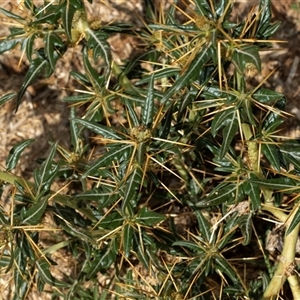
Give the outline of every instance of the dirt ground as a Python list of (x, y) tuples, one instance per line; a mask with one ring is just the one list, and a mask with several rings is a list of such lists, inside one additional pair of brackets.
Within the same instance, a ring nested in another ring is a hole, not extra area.
[[(40, 81), (29, 87), (17, 112), (15, 112), (15, 104), (12, 102), (0, 107), (0, 170), (5, 170), (5, 160), (10, 149), (18, 142), (31, 138), (36, 141), (28, 147), (22, 156), (21, 164), (17, 168), (16, 173), (26, 178), (30, 178), (36, 163), (36, 159), (45, 156), (49, 148), (49, 141), (55, 141), (68, 148), (69, 140), (68, 126), (69, 110), (66, 103), (62, 102), (61, 99), (72, 92), (76, 85), (69, 75), (70, 70), (82, 68), (77, 54), (80, 49), (71, 49), (58, 63), (55, 74), (49, 79)], [(287, 111), (295, 116), (286, 123), (285, 134), (292, 138), (300, 138), (300, 6), (300, 0), (278, 0), (272, 1), (274, 21), (281, 21), (281, 27), (274, 37), (274, 40), (286, 41), (286, 43), (273, 42), (275, 51), (262, 52), (263, 68), (261, 73), (255, 79), (261, 81), (273, 73), (266, 81), (266, 86), (274, 89), (285, 94), (287, 99)], [(87, 8), (90, 18), (100, 17), (103, 23), (115, 21), (129, 21), (140, 27), (139, 21), (135, 13), (142, 13), (141, 0), (108, 0), (104, 1), (94, 0), (93, 5), (87, 4)], [(22, 54), (20, 49), (0, 56), (0, 96), (12, 91), (17, 92), (25, 75), (28, 64), (25, 59), (19, 60)], [(116, 60), (121, 60), (129, 56), (135, 48), (134, 42), (127, 36), (115, 35), (110, 40)], [(236, 1), (235, 5), (239, 12), (251, 9), (258, 1)], [(1, 1), (1, 7), (15, 10), (19, 1), (13, 0)], [(8, 33), (7, 24), (2, 23), (0, 27), (0, 36), (4, 36)], [(47, 299), (42, 296), (32, 295), (30, 299)], [(67, 267), (68, 261), (64, 262), (64, 258), (57, 258)], [(4, 283), (0, 276), (0, 286)], [(236, 12), (233, 17), (240, 17)], [(34, 1), (37, 5), (40, 1)], [(172, 3), (171, 0), (165, 2)]]

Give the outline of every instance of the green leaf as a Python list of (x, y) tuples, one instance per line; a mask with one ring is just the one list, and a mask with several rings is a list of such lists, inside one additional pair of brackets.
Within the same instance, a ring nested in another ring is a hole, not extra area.
[(88, 47), (93, 50), (93, 55), (95, 62), (99, 56), (102, 57), (108, 68), (107, 75), (108, 76), (110, 72), (111, 62), (112, 58), (111, 56), (111, 52), (109, 44), (106, 39), (107, 39), (107, 35), (100, 31), (96, 32), (89, 30), (88, 32), (89, 36), (88, 43)]
[(232, 203), (236, 201), (238, 202), (242, 200), (244, 197), (244, 193), (242, 189), (238, 185), (232, 184), (228, 184), (223, 187), (219, 187), (219, 186), (215, 189), (206, 197), (196, 204), (197, 207), (207, 207), (214, 206), (225, 203), (228, 204)]
[(0, 41), (0, 54), (4, 54), (3, 53), (10, 50), (14, 48), (17, 44), (22, 43), (22, 41), (25, 39), (21, 38), (10, 38), (8, 37), (4, 40)]
[(283, 191), (287, 194), (292, 193), (296, 193), (300, 191), (300, 187), (298, 183), (293, 179), (288, 177), (282, 177), (282, 178), (262, 179), (250, 179), (249, 181), (253, 183), (255, 183), (261, 186), (278, 191)]
[(132, 104), (125, 98), (124, 101), (126, 105), (126, 108), (129, 114), (130, 118), (133, 123), (133, 127), (137, 127), (141, 124), (140, 123), (139, 119), (136, 113)]
[(206, 0), (196, 0), (194, 1), (195, 3), (197, 11), (198, 11), (202, 16), (210, 18), (212, 17), (210, 8)]
[(247, 46), (242, 46), (240, 49), (236, 47), (232, 57), (232, 61), (237, 68), (238, 71), (242, 74), (243, 74), (243, 72), (248, 70), (249, 66), (252, 65), (260, 72), (261, 70), (261, 62), (258, 50), (259, 50), (259, 46), (249, 45), (245, 45)]
[(152, 74), (148, 87), (148, 90), (147, 97), (144, 104), (142, 114), (142, 124), (149, 128), (151, 127), (153, 121), (154, 105), (154, 75)]
[(25, 43), (26, 50), (26, 54), (27, 58), (30, 62), (32, 61), (33, 51), (34, 41), (35, 43), (36, 38), (38, 38), (38, 33), (34, 33), (28, 37), (24, 42), (22, 46), (24, 49), (24, 45)]
[(220, 128), (224, 127), (222, 133), (223, 140), (220, 151), (219, 158), (222, 159), (225, 155), (226, 154), (235, 135), (238, 129), (238, 121), (236, 108), (230, 108), (228, 109), (220, 112), (216, 114), (212, 123), (211, 128), (211, 132), (214, 138), (220, 129)]
[(16, 93), (7, 93), (0, 97), (0, 107), (5, 103), (16, 96)]
[(157, 80), (166, 78), (167, 79), (180, 74), (180, 69), (178, 68), (170, 68), (166, 67), (154, 72), (150, 75), (144, 76), (142, 79), (135, 83), (136, 87), (138, 85), (147, 84), (147, 87), (152, 78), (154, 75), (154, 79)]
[(11, 12), (4, 9), (0, 7), (0, 12), (4, 14), (4, 15), (10, 19), (18, 20), (21, 24), (26, 24), (26, 19), (25, 19), (22, 17)]
[(116, 131), (108, 127), (109, 126), (104, 126), (92, 121), (88, 121), (83, 119), (75, 119), (76, 122), (91, 130), (102, 137), (114, 140), (119, 140), (124, 139), (124, 136), (120, 134), (116, 133)]
[(225, 274), (231, 279), (234, 284), (240, 285), (239, 278), (238, 276), (237, 278), (237, 272), (226, 259), (218, 255), (214, 257), (214, 258), (216, 266), (216, 269), (220, 271), (221, 274)]
[(45, 47), (45, 54), (47, 58), (49, 61), (51, 67), (54, 71), (56, 63), (59, 57), (63, 54), (62, 52), (62, 48), (64, 45), (64, 44), (60, 37), (54, 33), (53, 32), (49, 32), (45, 37), (44, 39)]
[(27, 210), (26, 211), (24, 215), (23, 214), (22, 224), (26, 224), (35, 225), (41, 223), (43, 216), (47, 207), (48, 203), (49, 196), (48, 196), (41, 198), (38, 202), (33, 205)]
[(214, 54), (214, 50), (210, 43), (204, 49), (201, 50), (201, 51), (192, 62), (189, 67), (187, 71), (178, 78), (174, 83), (171, 88), (167, 90), (167, 91), (161, 100), (161, 104), (165, 103), (165, 102), (170, 100), (174, 93), (175, 93), (187, 86), (193, 81), (196, 80), (200, 72), (199, 70), (211, 59)]
[(220, 158), (222, 159), (228, 151), (228, 150), (235, 135), (239, 127), (238, 120), (236, 113), (236, 111), (232, 113), (232, 121), (226, 125), (223, 129), (222, 134), (223, 140), (221, 145), (220, 154)]
[(70, 125), (71, 141), (73, 148), (74, 146), (75, 152), (78, 150), (79, 150), (79, 144), (81, 140), (80, 131), (78, 127), (78, 125), (76, 121), (75, 108), (76, 107), (71, 107), (70, 112)]
[(235, 116), (236, 110), (236, 108), (232, 107), (234, 108), (229, 108), (220, 112), (218, 112), (214, 117), (211, 126), (211, 133), (213, 137), (215, 137), (220, 129), (225, 126), (231, 123), (232, 123), (233, 120)]
[(26, 272), (27, 260), (22, 249), (18, 248), (17, 247), (13, 254), (14, 258), (14, 262), (17, 267), (14, 268), (14, 279), (15, 289), (14, 296), (13, 300), (21, 300), (25, 299), (27, 290), (29, 288), (28, 286), (26, 273), (29, 275), (28, 271)]
[(259, 88), (252, 96), (252, 98), (262, 103), (271, 105), (274, 104), (284, 96), (280, 93), (273, 90), (263, 88)]
[(50, 152), (46, 160), (43, 162), (41, 167), (34, 170), (35, 187), (37, 191), (36, 197), (41, 196), (48, 192), (59, 170), (59, 165), (54, 163), (53, 160), (56, 153), (57, 145), (58, 144), (54, 144), (52, 147)]
[(46, 283), (50, 285), (58, 288), (61, 287), (67, 287), (68, 285), (68, 284), (58, 280), (55, 278), (54, 278), (49, 269), (50, 266), (46, 259), (41, 259), (36, 261), (36, 265), (39, 272), (38, 274), (44, 283)]
[(78, 103), (82, 103), (84, 102), (91, 101), (96, 98), (94, 97), (96, 96), (89, 94), (79, 94), (81, 95), (77, 95), (65, 97), (62, 100), (62, 101)]
[(103, 90), (104, 86), (103, 82), (101, 82), (101, 76), (99, 76), (98, 72), (93, 68), (89, 60), (89, 57), (86, 46), (83, 51), (83, 63), (85, 68), (86, 74), (86, 75), (89, 79), (95, 89), (95, 93), (100, 92)]
[(238, 220), (239, 227), (244, 238), (243, 245), (247, 245), (250, 243), (252, 235), (252, 213), (248, 213), (239, 217)]
[(123, 237), (123, 248), (125, 257), (127, 257), (128, 258), (130, 254), (132, 248), (133, 240), (134, 229), (130, 224), (126, 224), (123, 228), (122, 232), (123, 234), (122, 239)]
[(128, 155), (133, 149), (133, 145), (129, 144), (125, 144), (124, 146), (115, 147), (114, 150), (112, 150), (108, 152), (102, 156), (89, 168), (87, 170), (82, 176), (82, 178), (86, 178), (87, 176), (95, 171), (97, 171), (100, 167), (105, 166), (110, 166), (113, 161), (116, 160), (120, 161), (123, 155), (129, 156)]
[(171, 245), (175, 246), (179, 246), (190, 249), (191, 250), (197, 253), (199, 252), (199, 249), (201, 253), (202, 251), (198, 244), (192, 242), (181, 240), (179, 240), (175, 242)]
[(85, 191), (85, 192), (75, 195), (73, 199), (76, 201), (84, 200), (87, 201), (93, 201), (97, 202), (97, 209), (100, 210), (108, 206), (113, 203), (119, 199), (119, 193), (111, 189), (107, 189), (106, 191), (103, 191), (98, 188), (93, 188), (93, 189)]
[(83, 229), (81, 229), (65, 220), (59, 220), (60, 224), (63, 230), (68, 233), (72, 236), (81, 241), (87, 242), (95, 247), (96, 246), (96, 242), (93, 239), (89, 232)]
[(152, 226), (157, 224), (165, 220), (166, 219), (165, 215), (151, 211), (146, 207), (143, 207), (138, 213), (135, 219), (136, 222), (143, 224), (147, 226)]
[(99, 224), (99, 227), (106, 229), (110, 229), (111, 230), (115, 229), (120, 226), (121, 226), (124, 220), (124, 217), (120, 215), (117, 211), (114, 211), (103, 218)]
[(73, 5), (73, 1), (71, 0), (66, 0), (62, 11), (62, 21), (65, 31), (67, 38), (71, 41), (73, 41), (72, 36), (72, 23), (74, 15), (76, 11), (76, 7)]
[(300, 146), (296, 141), (294, 142), (288, 142), (281, 145), (280, 150), (281, 154), (291, 163), (299, 170), (300, 170)]
[(265, 28), (263, 33), (263, 37), (267, 38), (274, 34), (279, 28), (281, 26), (281, 22), (279, 22), (281, 21), (277, 22), (273, 24), (269, 24), (269, 26)]
[(167, 138), (170, 133), (171, 125), (173, 118), (173, 103), (167, 110), (165, 114), (165, 116), (162, 121), (161, 125), (159, 129), (159, 137), (162, 139), (167, 139)]
[(297, 206), (297, 211), (292, 220), (288, 229), (286, 233), (286, 235), (290, 234), (295, 228), (295, 227), (299, 225), (300, 219), (300, 208), (298, 207)]
[(279, 153), (278, 149), (275, 144), (273, 144), (266, 142), (267, 143), (263, 143), (261, 148), (263, 153), (271, 164), (276, 170), (276, 171), (280, 172), (280, 160)]
[(269, 0), (261, 0), (260, 2), (259, 11), (260, 15), (259, 16), (259, 24), (257, 30), (258, 34), (263, 35), (265, 30), (269, 27), (272, 13), (271, 8), (271, 1)]
[[(113, 248), (110, 244), (107, 248), (97, 252), (93, 260), (91, 260), (91, 265), (88, 271), (87, 278), (90, 279), (94, 278), (99, 271), (103, 269), (106, 270), (116, 261), (116, 254)], [(115, 242), (111, 241), (111, 244)]]
[(246, 182), (244, 186), (245, 186), (244, 191), (245, 189), (245, 194), (249, 196), (251, 200), (252, 209), (253, 211), (257, 211), (261, 209), (261, 201), (260, 196), (261, 190), (258, 184), (256, 183), (250, 182)]
[(253, 112), (252, 103), (251, 98), (250, 100), (248, 96), (243, 102), (244, 102), (244, 109), (245, 109), (248, 121), (251, 125), (256, 126), (256, 123)]
[(125, 192), (124, 193), (124, 198), (123, 198), (121, 210), (123, 215), (127, 215), (127, 211), (128, 205), (132, 205), (134, 209), (136, 202), (136, 201), (140, 187), (143, 175), (141, 169), (137, 166), (129, 175), (126, 181), (124, 188)]
[(210, 226), (208, 221), (203, 215), (201, 211), (197, 210), (194, 212), (197, 218), (199, 231), (206, 241), (209, 241), (212, 234)]
[(21, 154), (25, 149), (27, 146), (31, 144), (34, 140), (33, 139), (30, 139), (20, 142), (17, 144), (10, 150), (6, 160), (7, 171), (10, 171), (15, 168), (19, 160)]
[(27, 88), (41, 73), (44, 70), (49, 67), (49, 62), (41, 57), (35, 58), (37, 59), (32, 60), (26, 75), (21, 86), (17, 96), (17, 105), (16, 110), (17, 110), (21, 100)]
[[(139, 240), (138, 237), (140, 235), (135, 234), (133, 237), (135, 241), (136, 246), (137, 244), (137, 249), (136, 254), (138, 258), (139, 262), (147, 268), (149, 269), (149, 263), (150, 259), (149, 254), (151, 255), (152, 254), (147, 248), (148, 245), (144, 245), (144, 241), (143, 240)], [(143, 233), (144, 235), (144, 232)]]

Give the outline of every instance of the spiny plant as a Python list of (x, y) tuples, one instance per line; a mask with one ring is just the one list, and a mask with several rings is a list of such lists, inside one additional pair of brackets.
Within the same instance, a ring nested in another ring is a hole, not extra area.
[[(1, 252), (0, 261), (1, 273), (10, 272), (15, 290), (14, 299), (25, 299), (33, 287), (42, 292), (46, 284), (51, 285), (53, 295), (66, 299), (264, 299), (289, 298), (288, 285), (295, 299), (300, 297), (295, 251), (299, 230), (300, 212), (298, 208), (300, 147), (297, 141), (284, 139), (278, 135), (284, 119), (285, 97), (280, 93), (264, 88), (264, 81), (251, 86), (247, 80), (261, 70), (260, 50), (272, 47), (271, 37), (281, 24), (271, 22), (270, 0), (261, 0), (256, 11), (251, 10), (241, 22), (232, 17), (233, 1), (194, 0), (174, 2), (167, 8), (148, 0), (143, 1), (144, 15), (139, 17), (142, 25), (138, 28), (117, 22), (106, 24), (88, 19), (83, 0), (47, 1), (38, 5), (32, 0), (24, 0), (20, 5), (23, 15), (0, 8), (1, 12), (10, 23), (10, 34), (0, 41), (0, 54), (19, 46), (28, 61), (29, 67), (19, 92), (1, 95), (0, 105), (14, 98), (17, 110), (27, 88), (42, 76), (50, 77), (68, 49), (80, 46), (83, 70), (72, 70), (71, 75), (83, 87), (64, 99), (70, 106), (70, 149), (50, 140), (50, 151), (48, 157), (37, 157), (38, 165), (29, 182), (13, 174), (24, 149), (33, 143), (33, 139), (22, 141), (13, 147), (7, 157), (5, 170), (0, 172), (2, 189), (11, 185), (11, 206), (9, 211), (1, 206)], [(108, 38), (116, 33), (132, 35), (140, 42), (140, 52), (121, 64), (114, 61)], [(52, 254), (67, 249), (77, 262), (77, 271), (63, 280), (57, 278)], [(273, 262), (265, 249), (267, 233), (277, 221), (285, 232), (282, 251), (278, 260)], [(52, 246), (41, 245), (41, 230), (53, 235)], [(104, 274), (108, 279), (104, 285), (98, 282), (98, 274)], [(92, 138), (92, 143), (84, 138), (86, 131)]]

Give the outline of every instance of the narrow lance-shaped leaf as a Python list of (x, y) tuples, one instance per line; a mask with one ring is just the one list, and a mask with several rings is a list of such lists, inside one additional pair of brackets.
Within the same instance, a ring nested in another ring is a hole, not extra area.
[(125, 153), (126, 154), (133, 149), (133, 146), (130, 144), (128, 144), (124, 146), (113, 150), (108, 152), (102, 156), (82, 175), (82, 178), (84, 178), (91, 174), (98, 169), (103, 166), (108, 166), (115, 160), (122, 157)]
[(142, 124), (146, 126), (146, 127), (150, 127), (152, 123), (153, 119), (154, 107), (154, 74), (152, 74), (148, 87), (148, 91), (146, 99), (143, 107), (142, 116)]
[(282, 98), (283, 98), (283, 95), (280, 93), (273, 90), (263, 88), (259, 88), (252, 96), (252, 98), (253, 98), (261, 103), (265, 103), (271, 105), (275, 103)]
[(209, 43), (205, 48), (201, 50), (201, 51), (192, 62), (189, 67), (188, 70), (177, 79), (172, 86), (166, 93), (161, 100), (161, 104), (162, 104), (169, 100), (172, 96), (175, 93), (181, 89), (187, 86), (199, 76), (200, 70), (211, 58), (214, 53), (213, 47)]
[(27, 88), (41, 73), (44, 70), (49, 66), (49, 62), (45, 59), (42, 59), (40, 56), (32, 61), (30, 65), (21, 87), (17, 96), (17, 105), (16, 110), (17, 110), (21, 100)]
[(133, 126), (131, 127), (138, 127), (140, 124), (139, 118), (138, 117), (134, 109), (134, 108), (125, 97), (124, 101), (126, 105), (126, 108), (130, 117), (131, 121), (133, 122)]
[(250, 242), (252, 235), (252, 215), (253, 214), (249, 213), (248, 214), (240, 216), (238, 219), (239, 220), (238, 222), (241, 232), (242, 233), (244, 238), (243, 245), (248, 245)]
[(8, 171), (10, 171), (15, 168), (19, 160), (21, 154), (25, 149), (27, 146), (31, 144), (34, 140), (33, 139), (30, 139), (20, 142), (13, 147), (10, 151), (8, 156), (6, 160), (6, 166)]
[(102, 33), (104, 32), (95, 32), (89, 29), (88, 28), (87, 32), (89, 35), (88, 44), (89, 48), (93, 48), (93, 55), (95, 62), (99, 56), (101, 56), (105, 62), (108, 68), (107, 72), (107, 76), (110, 72), (111, 62), (111, 52), (110, 47), (107, 41), (106, 40), (107, 36)]
[(239, 126), (238, 124), (238, 120), (236, 116), (236, 112), (232, 113), (233, 117), (232, 122), (228, 123), (223, 129), (222, 134), (223, 140), (221, 145), (220, 158), (223, 158), (227, 152), (235, 135), (237, 131)]
[(50, 63), (51, 68), (54, 70), (55, 68), (56, 63), (58, 59), (63, 53), (59, 53), (57, 50), (59, 48), (61, 52), (61, 48), (65, 45), (64, 44), (59, 36), (58, 36), (52, 32), (49, 32), (45, 37), (44, 42), (45, 40), (45, 53)]
[(297, 207), (297, 211), (293, 218), (293, 220), (292, 220), (288, 229), (286, 233), (286, 235), (290, 234), (295, 228), (295, 227), (299, 225), (300, 221), (300, 211), (299, 207)]
[(261, 70), (261, 62), (258, 50), (260, 48), (256, 47), (258, 46), (248, 45), (241, 48), (236, 48), (232, 57), (232, 61), (237, 68), (237, 70), (241, 73), (248, 70), (250, 71), (254, 68), (260, 72)]
[(67, 221), (61, 221), (60, 224), (62, 228), (63, 229), (68, 233), (73, 236), (77, 239), (87, 242), (92, 245), (96, 247), (96, 243), (91, 236), (89, 232), (88, 232), (83, 229), (78, 228)]
[(46, 259), (41, 259), (38, 261), (36, 261), (36, 265), (39, 272), (40, 273), (38, 273), (42, 280), (43, 281), (51, 286), (60, 287), (67, 287), (68, 285), (68, 284), (58, 280), (52, 275), (49, 269), (50, 266)]
[(18, 44), (23, 42), (23, 38), (7, 38), (7, 39), (0, 41), (0, 54), (4, 54), (3, 53), (12, 49)]
[(131, 249), (132, 249), (133, 238), (134, 230), (133, 228), (130, 224), (126, 224), (123, 228), (123, 237), (122, 235), (123, 241), (123, 248), (125, 257), (129, 257)]
[(271, 1), (269, 0), (262, 0), (260, 1), (259, 12), (259, 24), (257, 30), (258, 33), (263, 35), (264, 32), (270, 24), (271, 16), (272, 12), (271, 11)]
[(244, 109), (245, 109), (248, 120), (249, 123), (254, 126), (256, 125), (256, 122), (254, 116), (252, 106), (252, 102), (250, 98), (249, 100), (248, 96), (245, 100), (244, 98)]
[(38, 201), (39, 202), (33, 205), (27, 210), (23, 216), (22, 224), (26, 224), (35, 225), (41, 223), (41, 219), (42, 219), (48, 204), (48, 202), (49, 196), (47, 196)]
[(208, 221), (203, 215), (201, 211), (197, 210), (195, 212), (196, 217), (197, 217), (199, 232), (201, 232), (201, 236), (202, 234), (206, 240), (207, 241), (209, 241), (212, 233), (210, 230), (210, 226)]
[(259, 185), (255, 183), (250, 182), (246, 182), (245, 185), (245, 194), (249, 196), (251, 201), (252, 210), (255, 211), (257, 211), (261, 209), (261, 202), (260, 195), (261, 191)]
[(57, 164), (53, 164), (54, 155), (55, 155), (57, 147), (57, 144), (54, 144), (52, 147), (50, 152), (47, 158), (42, 164), (40, 168), (35, 170), (34, 175), (35, 180), (35, 184), (37, 191), (37, 197), (41, 192), (45, 193), (50, 187), (54, 179), (54, 177), (53, 177), (57, 172), (59, 167)]
[(28, 284), (25, 272), (27, 263), (27, 260), (25, 256), (23, 251), (18, 246), (14, 252), (13, 254), (14, 258), (14, 263), (18, 266), (14, 268), (14, 283), (15, 285), (14, 300), (21, 300), (25, 299), (25, 296), (28, 288)]
[(77, 150), (79, 145), (78, 144), (79, 140), (80, 142), (80, 130), (79, 130), (77, 122), (76, 121), (75, 108), (73, 105), (70, 110), (70, 126), (71, 140), (72, 146), (73, 146), (75, 150)]
[(280, 159), (278, 150), (275, 144), (272, 144), (267, 142), (262, 144), (262, 151), (263, 153), (271, 164), (276, 170), (276, 171), (280, 172)]
[(94, 278), (95, 275), (102, 269), (108, 269), (113, 262), (115, 262), (116, 254), (114, 250), (112, 249), (111, 244), (115, 242), (113, 241), (111, 241), (110, 245), (105, 249), (102, 251), (100, 251), (92, 261), (92, 263), (88, 271), (88, 278)]
[(219, 112), (215, 115), (211, 125), (211, 133), (214, 138), (220, 129), (221, 128), (227, 125), (232, 122), (232, 121), (235, 116), (236, 108), (232, 107), (234, 108), (229, 108), (225, 110)]
[(97, 134), (104, 137), (105, 138), (116, 140), (119, 140), (124, 139), (124, 136), (121, 134), (116, 133), (114, 130), (106, 126), (104, 126), (92, 121), (88, 121), (83, 119), (75, 119), (76, 122), (91, 130)]
[(0, 107), (5, 103), (16, 96), (16, 93), (8, 93), (6, 94), (2, 96), (1, 95), (0, 102)]
[(24, 23), (22, 22), (26, 23), (26, 20), (22, 17), (11, 12), (0, 7), (0, 12), (4, 14), (4, 15), (10, 19), (14, 19), (19, 21), (20, 23)]
[(250, 182), (255, 183), (256, 183), (261, 186), (271, 189), (279, 191), (283, 191), (286, 193), (295, 193), (300, 191), (300, 186), (294, 179), (287, 177), (282, 177), (282, 178), (262, 179), (250, 179)]
[(86, 46), (83, 50), (83, 62), (85, 69), (86, 74), (88, 77), (90, 81), (97, 90), (100, 91), (103, 89), (103, 83), (102, 85), (100, 81), (99, 83), (99, 75), (97, 71), (93, 68), (89, 60), (88, 50)]
[(234, 202), (235, 200), (239, 201), (240, 200), (244, 197), (244, 193), (240, 187), (234, 184), (229, 184), (224, 187), (217, 190), (213, 191), (205, 198), (196, 204), (197, 207), (204, 207), (215, 206), (220, 204), (227, 203), (229, 204)]
[(151, 211), (149, 211), (147, 207), (143, 207), (136, 216), (135, 221), (139, 223), (144, 224), (147, 226), (152, 226), (157, 224), (165, 220), (166, 219), (165, 215)]
[(136, 202), (137, 194), (141, 184), (142, 177), (142, 173), (141, 169), (137, 166), (132, 172), (129, 176), (129, 177), (126, 181), (124, 189), (125, 189), (124, 197), (122, 203), (122, 211), (123, 215), (126, 215), (128, 203), (130, 202), (131, 205)]
[(217, 269), (223, 274), (225, 274), (231, 279), (233, 283), (240, 285), (240, 277), (239, 277), (237, 272), (226, 259), (218, 255), (213, 259), (215, 260), (216, 268)]
[(159, 129), (159, 137), (162, 139), (166, 139), (168, 136), (170, 132), (171, 125), (173, 117), (173, 103), (168, 109), (165, 115), (165, 116), (162, 121), (161, 125)]
[(36, 38), (38, 38), (38, 33), (32, 33), (28, 38), (24, 40), (21, 47), (26, 49), (26, 54), (27, 58), (29, 61), (30, 63), (32, 60), (33, 52), (34, 48), (33, 48)]
[(72, 4), (72, 0), (66, 0), (62, 11), (62, 20), (66, 35), (71, 42), (72, 40), (72, 22), (76, 9)]

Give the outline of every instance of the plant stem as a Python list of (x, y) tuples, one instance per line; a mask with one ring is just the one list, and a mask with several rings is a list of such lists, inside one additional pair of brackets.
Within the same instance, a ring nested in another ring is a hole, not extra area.
[[(263, 296), (263, 300), (270, 300), (277, 299), (279, 293), (287, 277), (291, 288), (295, 300), (296, 299), (300, 299), (300, 288), (299, 283), (294, 273), (295, 265), (295, 259), (296, 245), (298, 237), (300, 225), (299, 223), (290, 234), (286, 235), (285, 234), (283, 250), (276, 270), (274, 275), (265, 292)], [(296, 208), (288, 218), (286, 222), (286, 230), (288, 230), (291, 223), (294, 217), (298, 210)]]
[[(300, 299), (300, 286), (298, 281), (294, 274), (295, 262), (295, 250), (299, 232), (300, 224), (294, 228), (292, 232), (285, 236), (283, 250), (276, 271), (264, 293), (263, 300), (270, 300), (277, 299), (279, 293), (286, 279), (288, 279), (294, 298), (295, 299)], [(256, 141), (252, 141), (252, 133), (250, 125), (244, 123), (242, 126), (243, 133), (248, 145), (248, 153), (249, 167), (258, 178), (265, 179), (259, 164), (259, 152)], [(261, 188), (264, 195), (265, 203), (262, 207), (262, 209), (269, 212), (287, 226), (286, 229), (287, 231), (298, 209), (296, 209), (288, 216), (283, 212), (274, 206), (272, 195), (273, 191), (266, 188)]]

